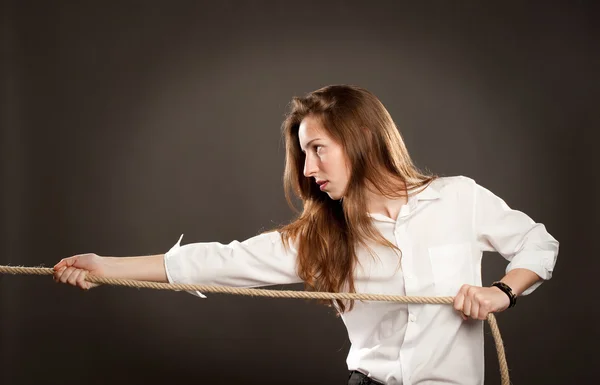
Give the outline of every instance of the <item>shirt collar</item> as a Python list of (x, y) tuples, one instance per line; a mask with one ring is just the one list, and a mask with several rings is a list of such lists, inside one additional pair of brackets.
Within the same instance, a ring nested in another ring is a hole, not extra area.
[[(422, 189), (417, 194), (409, 197), (407, 205), (403, 206), (398, 216), (398, 219), (407, 217), (416, 210), (417, 201), (424, 200), (434, 200), (438, 199), (442, 196), (437, 189), (433, 185), (432, 187), (433, 181), (425, 188), (421, 187), (415, 188), (408, 190), (408, 194)], [(382, 214), (372, 213), (368, 213), (368, 215), (377, 220), (395, 223), (395, 221)]]
[(433, 186), (433, 182), (432, 182), (424, 189), (421, 188), (423, 187), (414, 188), (409, 190), (408, 192), (411, 193), (420, 189), (422, 189), (423, 190), (418, 193), (415, 196), (417, 200), (433, 200), (438, 199), (442, 196), (441, 195), (437, 189)]

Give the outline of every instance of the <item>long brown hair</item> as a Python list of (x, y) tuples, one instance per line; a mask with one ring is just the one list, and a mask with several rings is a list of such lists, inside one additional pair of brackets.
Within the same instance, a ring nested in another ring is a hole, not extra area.
[[(279, 228), (284, 245), (289, 248), (291, 240), (297, 248), (297, 271), (307, 290), (333, 292), (355, 292), (353, 272), (358, 261), (356, 247), (360, 245), (371, 251), (366, 242), (370, 240), (402, 252), (382, 235), (374, 226), (367, 212), (367, 182), (378, 190), (380, 194), (390, 198), (408, 197), (408, 191), (427, 185), (438, 176), (422, 174), (413, 164), (400, 134), (390, 115), (378, 98), (364, 88), (348, 85), (331, 85), (309, 93), (303, 97), (294, 97), (282, 126), (286, 149), (284, 180), (285, 195), (289, 205), (295, 210), (292, 200), (294, 195), (302, 200), (303, 208), (298, 217), (291, 223)], [(300, 123), (309, 115), (317, 117), (327, 133), (333, 140), (342, 145), (350, 168), (350, 175), (347, 188), (342, 199), (337, 202), (319, 189), (317, 185), (303, 174), (305, 156), (300, 147), (298, 134)], [(340, 313), (353, 308), (354, 303), (336, 300), (337, 309)]]

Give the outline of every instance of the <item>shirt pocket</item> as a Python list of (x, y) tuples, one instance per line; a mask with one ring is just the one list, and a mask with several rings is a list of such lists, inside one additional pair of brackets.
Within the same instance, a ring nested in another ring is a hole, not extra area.
[(431, 264), (433, 278), (435, 290), (438, 295), (449, 296), (455, 296), (460, 288), (464, 284), (468, 284), (472, 285), (474, 280), (473, 275), (472, 250), (469, 242), (454, 244), (446, 244), (427, 248)]

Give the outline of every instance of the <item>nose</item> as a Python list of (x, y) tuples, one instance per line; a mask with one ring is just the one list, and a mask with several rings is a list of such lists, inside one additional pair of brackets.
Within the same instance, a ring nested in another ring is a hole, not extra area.
[(312, 154), (307, 154), (305, 158), (304, 168), (303, 173), (305, 177), (310, 177), (314, 175), (318, 170), (317, 161), (310, 155)]

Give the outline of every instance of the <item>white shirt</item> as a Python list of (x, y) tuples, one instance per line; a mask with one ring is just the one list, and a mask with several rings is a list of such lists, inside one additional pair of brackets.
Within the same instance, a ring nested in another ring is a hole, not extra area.
[[(481, 286), (481, 260), (483, 251), (496, 251), (509, 261), (506, 271), (518, 268), (530, 269), (545, 280), (550, 279), (557, 258), (559, 243), (546, 230), (543, 224), (536, 223), (524, 213), (509, 208), (503, 200), (468, 177), (440, 177), (423, 191), (409, 198), (395, 221), (381, 214), (369, 214), (378, 230), (402, 251), (401, 259), (388, 247), (371, 243), (378, 258), (372, 258), (364, 248), (356, 248), (360, 264), (355, 273), (355, 286), (358, 293), (389, 294), (415, 296), (455, 296), (462, 284)], [(471, 320), (463, 321), (450, 305), (405, 304), (373, 301), (355, 301), (354, 309), (342, 315), (351, 343), (347, 361), (348, 369), (360, 371), (385, 384), (422, 385), (448, 383), (481, 385), (484, 381), (484, 350), (483, 321)], [(234, 241), (226, 245), (214, 242), (180, 245), (181, 238), (165, 256), (165, 265), (169, 282), (178, 283), (248, 287), (301, 282), (296, 272), (296, 249), (285, 251), (278, 231), (253, 237), (243, 242)], [(539, 281), (522, 294), (528, 295), (540, 285)]]

